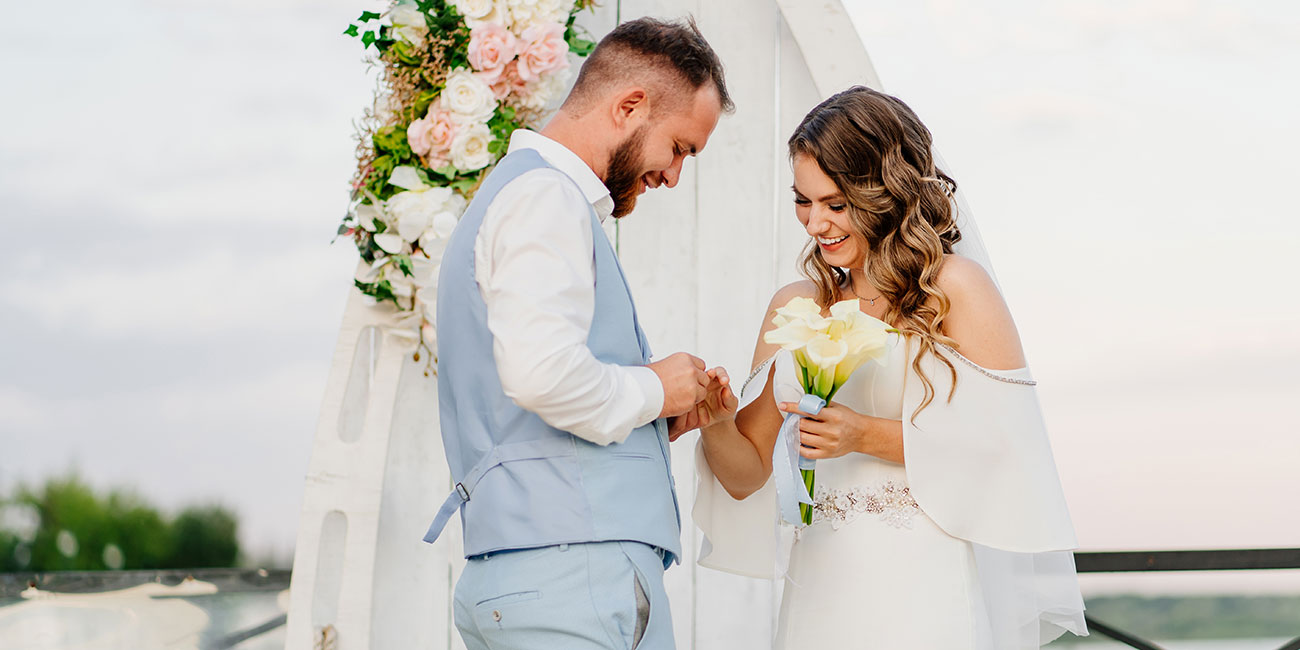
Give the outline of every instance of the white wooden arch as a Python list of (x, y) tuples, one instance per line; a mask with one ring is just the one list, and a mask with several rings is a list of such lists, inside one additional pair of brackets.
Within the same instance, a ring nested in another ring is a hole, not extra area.
[[(728, 368), (733, 376), (746, 376), (753, 343), (772, 291), (797, 277), (794, 261), (806, 238), (793, 216), (785, 140), (809, 109), (825, 97), (857, 83), (881, 87), (863, 44), (839, 0), (606, 0), (594, 14), (579, 19), (596, 37), (606, 33), (616, 22), (642, 16), (679, 17), (691, 14), (723, 60), (737, 112), (722, 120), (703, 154), (686, 164), (679, 187), (648, 192), (633, 215), (619, 224), (620, 252), (652, 345), (660, 355), (683, 349)], [(424, 364), (377, 329), (385, 319), (354, 290), (349, 298), (328, 381), (304, 493), (291, 590), (286, 648), (463, 649), (451, 619), (451, 592), (462, 564), (458, 517), (434, 546), (421, 542), (424, 530), (450, 486), (438, 428), (436, 378), (423, 376)], [(689, 517), (694, 487), (694, 433), (673, 444), (673, 465), (683, 509), (685, 558), (666, 574), (678, 649), (760, 650), (771, 646), (781, 585), (719, 573), (695, 565), (700, 537)]]

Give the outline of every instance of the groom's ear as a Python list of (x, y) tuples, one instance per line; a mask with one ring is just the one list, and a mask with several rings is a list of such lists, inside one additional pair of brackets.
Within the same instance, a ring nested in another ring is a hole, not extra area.
[(650, 106), (649, 93), (641, 86), (631, 86), (616, 95), (610, 108), (612, 121), (617, 130), (624, 132), (632, 131), (639, 127), (650, 115)]

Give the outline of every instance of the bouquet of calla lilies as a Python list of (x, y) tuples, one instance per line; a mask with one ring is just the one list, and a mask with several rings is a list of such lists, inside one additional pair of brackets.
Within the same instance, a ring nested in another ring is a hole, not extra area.
[[(829, 316), (823, 316), (821, 309), (813, 299), (796, 297), (777, 310), (772, 322), (776, 327), (764, 335), (764, 342), (777, 345), (793, 354), (801, 387), (806, 395), (814, 395), (827, 404), (855, 370), (867, 361), (881, 359), (888, 348), (888, 334), (899, 332), (882, 321), (862, 312), (856, 299), (840, 301), (830, 307)], [(811, 497), (815, 482), (815, 461), (799, 457), (799, 466), (804, 485)], [(804, 524), (811, 524), (812, 506), (800, 502), (800, 510)]]

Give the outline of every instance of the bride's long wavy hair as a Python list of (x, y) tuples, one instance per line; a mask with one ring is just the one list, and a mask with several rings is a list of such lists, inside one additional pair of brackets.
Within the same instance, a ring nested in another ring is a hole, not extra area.
[[(789, 140), (789, 156), (810, 155), (845, 196), (850, 226), (868, 245), (864, 274), (889, 302), (883, 319), (920, 343), (912, 365), (925, 387), (925, 396), (912, 418), (933, 401), (936, 391), (921, 367), (921, 360), (940, 343), (956, 347), (956, 342), (942, 333), (942, 324), (951, 302), (935, 282), (945, 256), (961, 238), (952, 199), (957, 183), (935, 165), (931, 149), (932, 135), (908, 106), (895, 97), (858, 85), (828, 98), (809, 112)], [(817, 285), (817, 302), (825, 307), (841, 299), (848, 273), (826, 262), (815, 240), (810, 240), (800, 260), (803, 273)], [(955, 389), (956, 371), (950, 359), (935, 354), (949, 369)]]

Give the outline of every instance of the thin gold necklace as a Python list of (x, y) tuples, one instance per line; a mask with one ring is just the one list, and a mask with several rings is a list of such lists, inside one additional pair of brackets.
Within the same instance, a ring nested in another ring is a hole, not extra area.
[(866, 298), (857, 293), (854, 287), (854, 282), (852, 277), (850, 274), (849, 281), (849, 289), (851, 293), (861, 300), (867, 300), (870, 306), (874, 307), (875, 301), (883, 297), (883, 294), (879, 295), (874, 298)]

